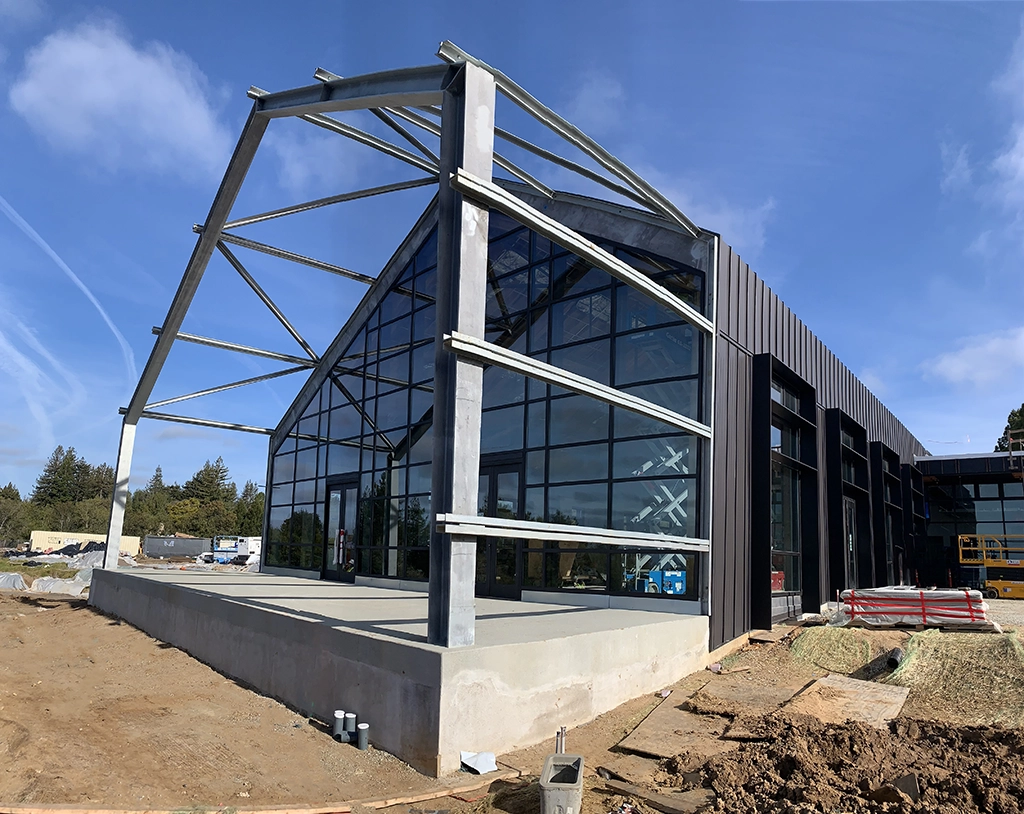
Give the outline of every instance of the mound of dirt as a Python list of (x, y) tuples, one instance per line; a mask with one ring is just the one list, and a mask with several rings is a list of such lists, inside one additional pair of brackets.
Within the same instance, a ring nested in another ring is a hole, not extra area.
[(776, 813), (799, 814), (843, 812), (847, 814), (875, 814), (879, 812), (913, 812), (921, 814), (1024, 814), (1024, 731), (992, 727), (949, 727), (934, 722), (898, 720), (885, 731), (854, 722), (831, 726), (811, 718), (776, 712), (764, 717), (751, 729), (766, 740), (745, 743), (737, 750), (710, 758), (694, 773), (689, 754), (666, 761), (660, 783), (681, 788), (708, 787), (718, 795), (712, 810), (756, 814)]
[(903, 714), (908, 717), (939, 720), (960, 725), (983, 725), (1024, 726), (1024, 649), (1015, 630), (1004, 634), (951, 633), (929, 630), (911, 636), (906, 658), (886, 682), (911, 688), (911, 694)]

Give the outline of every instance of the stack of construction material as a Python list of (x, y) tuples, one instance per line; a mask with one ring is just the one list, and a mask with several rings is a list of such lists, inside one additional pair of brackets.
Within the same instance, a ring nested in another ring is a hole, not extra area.
[(842, 592), (837, 614), (831, 624), (840, 626), (848, 624), (878, 627), (889, 627), (901, 625), (999, 631), (999, 626), (987, 617), (988, 606), (979, 591), (963, 589), (957, 590), (925, 590), (903, 587), (879, 588), (849, 590)]

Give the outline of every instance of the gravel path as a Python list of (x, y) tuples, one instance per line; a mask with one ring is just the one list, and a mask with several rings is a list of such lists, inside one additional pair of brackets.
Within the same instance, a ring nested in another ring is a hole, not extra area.
[(1003, 626), (1024, 627), (1024, 600), (1004, 599), (985, 600), (990, 607), (989, 617)]

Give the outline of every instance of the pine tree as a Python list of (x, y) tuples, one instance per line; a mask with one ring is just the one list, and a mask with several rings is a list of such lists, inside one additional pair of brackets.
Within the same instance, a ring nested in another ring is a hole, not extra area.
[[(999, 452), (1010, 451), (1010, 446), (1009, 435), (1011, 431), (1024, 431), (1024, 403), (1019, 409), (1011, 410), (1007, 418), (1007, 423), (1002, 435), (997, 441), (994, 451)], [(1021, 451), (1024, 445), (1016, 440), (1013, 445), (1013, 451)]]
[(228, 480), (229, 475), (228, 469), (220, 456), (212, 465), (208, 459), (203, 467), (185, 484), (182, 491), (184, 499), (195, 498), (202, 504), (210, 504), (216, 501), (233, 504), (237, 498), (237, 486)]
[(17, 501), (21, 501), (21, 496), (19, 491), (12, 481), (0, 489), (0, 499), (5, 499)]
[(82, 498), (82, 486), (80, 482), (84, 461), (78, 458), (72, 446), (66, 450), (59, 444), (48, 460), (36, 482), (31, 499), (33, 503), (45, 506), (74, 502)]
[(254, 482), (248, 480), (244, 487), (236, 505), (237, 533), (241, 536), (260, 536), (262, 531), (265, 497)]

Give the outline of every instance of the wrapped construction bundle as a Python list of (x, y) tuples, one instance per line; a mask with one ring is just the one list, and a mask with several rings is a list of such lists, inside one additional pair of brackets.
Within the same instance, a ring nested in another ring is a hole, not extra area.
[(903, 625), (934, 627), (960, 627), (974, 629), (998, 630), (998, 625), (987, 617), (988, 606), (979, 591), (963, 589), (953, 590), (925, 590), (903, 587), (880, 588), (847, 590), (841, 593), (838, 611), (831, 624), (839, 626), (851, 624), (879, 627)]

